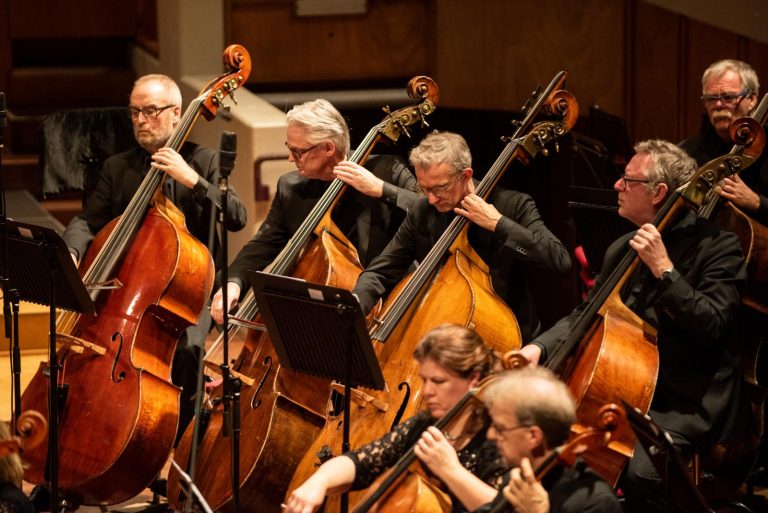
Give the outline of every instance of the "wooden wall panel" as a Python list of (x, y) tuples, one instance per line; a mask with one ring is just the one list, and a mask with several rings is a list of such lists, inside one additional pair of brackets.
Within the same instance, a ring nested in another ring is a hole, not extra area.
[(680, 88), (679, 63), (682, 59), (684, 42), (681, 36), (682, 30), (678, 16), (643, 2), (636, 2), (634, 8), (628, 13), (630, 30), (632, 36), (628, 41), (632, 62), (627, 72), (632, 83), (631, 107), (626, 114), (630, 131), (630, 140), (633, 144), (639, 140), (650, 138), (674, 139), (679, 129), (678, 110), (681, 102)]
[(441, 87), (442, 103), (454, 107), (518, 110), (537, 82), (547, 82), (559, 69), (569, 71), (568, 87), (577, 97), (584, 113), (590, 103), (596, 103), (612, 113), (624, 114), (623, 2), (616, 0), (592, 0), (581, 2), (563, 2), (556, 0), (523, 1), (489, 0), (470, 4), (462, 0), (441, 0), (437, 5), (435, 38), (437, 51), (435, 76)]
[(313, 17), (297, 17), (292, 2), (235, 2), (229, 8), (228, 38), (243, 45), (251, 52), (253, 66), (249, 84), (289, 83), (294, 82), (307, 84), (322, 82), (363, 81), (370, 83), (377, 80), (409, 78), (414, 75), (428, 73), (430, 67), (428, 62), (431, 21), (428, 16), (429, 1), (397, 0), (369, 1), (367, 14), (361, 15)]
[(36, 38), (101, 37), (134, 37), (137, 26), (137, 2), (123, 0), (116, 2), (97, 0), (9, 0), (10, 6), (9, 14), (12, 21), (10, 35), (13, 39)]

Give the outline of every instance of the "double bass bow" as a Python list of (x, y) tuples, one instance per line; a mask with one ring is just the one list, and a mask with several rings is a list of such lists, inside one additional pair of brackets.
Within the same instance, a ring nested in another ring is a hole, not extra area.
[[(510, 309), (493, 291), (488, 267), (469, 244), (468, 235), (470, 224), (465, 217), (457, 215), (411, 276), (400, 283), (391, 293), (370, 331), (388, 387), (388, 391), (367, 393), (354, 388), (351, 417), (354, 423), (350, 428), (350, 447), (358, 447), (381, 436), (402, 419), (414, 415), (421, 403), (421, 388), (418, 379), (418, 367), (412, 358), (413, 350), (425, 333), (438, 324), (451, 323), (473, 327), (488, 345), (502, 354), (521, 345), (521, 337), (516, 318)], [(537, 90), (525, 108), (526, 115), (494, 164), (476, 188), (476, 194), (487, 199), (511, 163), (516, 160), (526, 162), (570, 130), (578, 115), (577, 103), (571, 94), (561, 88), (567, 74), (561, 71), (543, 91)], [(309, 478), (319, 465), (341, 452), (343, 423), (338, 413), (329, 410), (323, 431), (297, 467), (288, 494)], [(325, 512), (338, 511), (340, 505), (336, 496), (326, 499)], [(544, 109), (556, 119), (534, 124), (534, 120)], [(349, 495), (350, 506), (360, 499), (360, 491)], [(444, 301), (447, 296), (456, 301)], [(336, 390), (343, 388), (335, 383)]]
[[(58, 454), (52, 454), (49, 468), (47, 443), (26, 452), (29, 465), (24, 479), (35, 484), (46, 484), (52, 466), (63, 497), (80, 504), (106, 505), (124, 501), (138, 494), (158, 475), (170, 453), (178, 426), (179, 389), (170, 382), (170, 366), (179, 336), (189, 326), (195, 324), (213, 284), (213, 261), (205, 246), (187, 231), (183, 215), (161, 191), (165, 173), (152, 165), (122, 216), (109, 223), (93, 240), (80, 266), (85, 284), (109, 284), (90, 290), (96, 306), (96, 315), (61, 314), (57, 320), (58, 361), (62, 369), (56, 380), (59, 414)], [(178, 151), (200, 114), (211, 120), (227, 96), (244, 84), (250, 72), (250, 57), (244, 47), (235, 44), (224, 50), (225, 73), (211, 81), (185, 111), (166, 145)], [(49, 385), (49, 364), (43, 362), (22, 396), (23, 408), (41, 411), (48, 418), (47, 392)]]
[[(295, 468), (297, 455), (302, 455), (320, 430), (330, 381), (301, 374), (281, 367), (268, 334), (254, 331), (248, 335), (242, 350), (229, 373), (242, 380), (240, 419), (243, 435), (240, 448), (241, 459), (234, 484), (229, 478), (232, 462), (229, 439), (224, 436), (224, 423), (221, 400), (222, 387), (218, 387), (210, 393), (210, 417), (201, 440), (196, 462), (196, 484), (214, 510), (233, 510), (237, 488), (244, 511), (279, 512), (285, 489)], [(315, 283), (351, 288), (362, 269), (355, 248), (332, 219), (332, 212), (349, 186), (335, 178), (283, 249), (265, 271), (273, 274), (296, 277)], [(430, 77), (418, 76), (409, 81), (408, 93), (417, 103), (394, 112), (388, 112), (385, 118), (370, 130), (349, 160), (363, 165), (376, 143), (386, 140), (395, 141), (413, 124), (426, 125), (425, 117), (433, 112), (439, 99), (437, 85)], [(250, 289), (238, 310), (238, 316), (248, 321), (259, 320), (258, 306)], [(172, 468), (168, 478), (168, 497), (172, 505), (179, 505), (185, 498), (179, 483), (180, 474)], [(192, 429), (191, 425), (182, 436), (174, 456), (181, 466), (186, 466), (190, 456)], [(205, 359), (210, 371), (216, 369), (220, 361), (218, 345), (221, 337)], [(233, 322), (230, 333), (234, 334), (240, 327)]]

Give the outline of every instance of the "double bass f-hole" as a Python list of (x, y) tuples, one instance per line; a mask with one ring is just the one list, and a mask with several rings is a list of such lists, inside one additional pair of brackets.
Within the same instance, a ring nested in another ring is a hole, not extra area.
[(402, 381), (398, 386), (398, 390), (402, 390), (405, 389), (405, 394), (402, 401), (397, 413), (390, 427), (390, 430), (400, 423), (403, 415), (408, 404), (410, 397), (411, 393), (411, 389), (410, 384), (406, 381)]
[(121, 355), (123, 344), (123, 338), (121, 333), (115, 332), (110, 339), (114, 342), (119, 338), (118, 348), (115, 357), (113, 361), (111, 373), (111, 378), (114, 383), (120, 383), (125, 377), (126, 373), (123, 371), (120, 372), (116, 379), (115, 375), (115, 371)]
[(266, 368), (266, 372), (264, 372), (250, 403), (251, 409), (255, 409), (259, 407), (261, 403), (261, 399), (259, 399), (260, 393), (263, 387), (267, 380), (272, 369), (273, 361), (271, 356), (267, 356), (262, 363)]

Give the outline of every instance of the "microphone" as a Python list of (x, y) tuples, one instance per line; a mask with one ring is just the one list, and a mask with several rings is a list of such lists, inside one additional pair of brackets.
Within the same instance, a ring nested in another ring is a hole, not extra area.
[(237, 143), (237, 137), (236, 133), (229, 131), (224, 131), (221, 138), (219, 154), (219, 165), (220, 175), (225, 178), (229, 176), (235, 164)]

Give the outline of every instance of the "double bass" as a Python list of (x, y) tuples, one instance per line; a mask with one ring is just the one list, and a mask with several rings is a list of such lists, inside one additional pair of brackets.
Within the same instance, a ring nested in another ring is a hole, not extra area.
[[(240, 394), (240, 423), (243, 435), (240, 447), (240, 467), (237, 472), (238, 489), (243, 511), (278, 512), (288, 483), (298, 460), (320, 431), (330, 384), (328, 380), (309, 376), (281, 367), (268, 333), (250, 333), (230, 373), (243, 382)], [(356, 250), (332, 219), (333, 210), (349, 187), (342, 180), (334, 179), (287, 244), (265, 271), (272, 274), (297, 277), (315, 283), (350, 289), (362, 270)], [(196, 484), (214, 510), (234, 510), (234, 485), (229, 478), (231, 466), (230, 439), (225, 435), (221, 385), (209, 393), (209, 419), (202, 435), (196, 460)], [(426, 116), (432, 113), (439, 99), (437, 85), (430, 77), (416, 76), (409, 81), (408, 94), (417, 100), (417, 104), (387, 114), (384, 120), (371, 129), (349, 160), (362, 165), (377, 142), (384, 140), (396, 141), (413, 124), (426, 124)], [(179, 473), (171, 468), (168, 479), (168, 499), (178, 509), (185, 497), (181, 491)], [(193, 430), (191, 425), (181, 439), (175, 453), (176, 461), (184, 468), (190, 457)], [(238, 316), (247, 320), (259, 320), (258, 307), (250, 290), (239, 307)], [(206, 357), (210, 369), (219, 363), (218, 341)], [(231, 325), (231, 335), (240, 328)]]
[[(53, 454), (60, 495), (77, 504), (107, 505), (122, 502), (138, 494), (155, 478), (167, 460), (178, 428), (179, 389), (170, 382), (170, 366), (179, 336), (189, 326), (195, 324), (213, 285), (213, 261), (205, 246), (187, 231), (182, 212), (161, 192), (165, 173), (152, 165), (123, 215), (111, 222), (95, 236), (80, 266), (85, 284), (111, 284), (90, 290), (96, 307), (96, 315), (60, 314), (56, 324), (60, 369), (56, 383), (58, 400), (58, 454)], [(245, 83), (250, 71), (250, 57), (244, 47), (234, 44), (223, 52), (227, 72), (211, 81), (189, 105), (166, 145), (178, 151), (199, 115), (211, 120), (226, 97)], [(43, 362), (21, 398), (23, 410), (34, 409), (48, 416), (49, 363)], [(29, 465), (24, 478), (31, 483), (45, 484), (48, 477), (48, 444), (43, 444), (25, 453)]]
[[(400, 283), (390, 294), (379, 316), (375, 318), (370, 333), (376, 347), (387, 387), (387, 391), (367, 393), (359, 389), (353, 389), (350, 434), (350, 447), (358, 447), (380, 437), (403, 419), (415, 414), (421, 403), (421, 386), (418, 376), (418, 366), (412, 359), (413, 350), (426, 332), (441, 323), (453, 323), (474, 328), (488, 346), (502, 354), (521, 346), (520, 331), (514, 314), (493, 290), (488, 267), (469, 244), (468, 235), (470, 224), (465, 217), (457, 215), (410, 277)], [(578, 115), (578, 107), (572, 95), (561, 88), (566, 76), (566, 72), (560, 72), (543, 91), (536, 91), (525, 109), (526, 115), (494, 164), (477, 186), (476, 195), (487, 199), (511, 163), (518, 159), (525, 163), (570, 130)], [(320, 464), (341, 452), (343, 423), (339, 414), (328, 410), (323, 432), (300, 462), (292, 479), (288, 495), (311, 476)], [(324, 512), (338, 511), (340, 507), (337, 496), (326, 499)], [(533, 123), (542, 110), (547, 110), (556, 120)], [(349, 494), (350, 507), (360, 500), (362, 492)], [(335, 384), (337, 391), (343, 388)]]
[[(648, 413), (655, 389), (659, 370), (659, 357), (656, 343), (657, 331), (626, 306), (621, 297), (622, 290), (640, 264), (640, 258), (630, 247), (616, 266), (592, 294), (591, 298), (570, 327), (568, 335), (547, 361), (546, 365), (566, 381), (578, 405), (576, 422), (572, 427), (572, 434), (578, 435), (603, 403), (623, 400), (643, 413)], [(737, 130), (745, 140), (755, 140), (740, 156), (726, 161), (724, 156), (702, 167), (696, 172), (687, 185), (671, 193), (652, 221), (661, 233), (691, 209), (698, 210), (712, 198), (714, 187), (727, 175), (737, 171), (755, 159), (755, 152), (759, 155), (764, 143), (751, 137), (759, 127), (755, 121), (743, 118)], [(610, 483), (616, 484), (624, 466), (633, 453), (636, 437), (626, 424), (617, 430), (609, 444), (585, 456), (585, 460)]]

